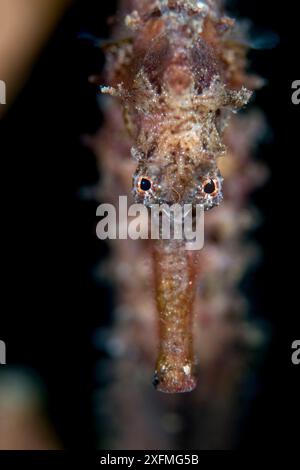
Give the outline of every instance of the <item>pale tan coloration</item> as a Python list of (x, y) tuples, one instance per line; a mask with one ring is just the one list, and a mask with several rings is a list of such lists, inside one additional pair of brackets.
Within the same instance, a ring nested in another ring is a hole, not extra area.
[[(7, 101), (7, 105), (10, 106), (20, 88), (29, 75), (35, 59), (47, 39), (71, 2), (71, 0), (0, 0), (0, 17), (1, 21), (0, 40), (0, 80), (6, 81)], [(0, 116), (6, 110), (7, 106), (0, 106)]]

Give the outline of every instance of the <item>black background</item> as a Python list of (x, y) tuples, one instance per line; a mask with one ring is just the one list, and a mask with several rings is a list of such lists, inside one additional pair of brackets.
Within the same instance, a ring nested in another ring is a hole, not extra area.
[[(28, 82), (1, 124), (0, 134), (2, 175), (1, 223), (2, 297), (0, 335), (7, 344), (7, 360), (10, 365), (21, 365), (37, 370), (45, 382), (49, 392), (49, 413), (66, 448), (94, 448), (97, 444), (92, 402), (96, 361), (99, 355), (92, 347), (91, 339), (95, 328), (109, 322), (112, 299), (108, 288), (99, 286), (94, 275), (95, 265), (106, 253), (106, 248), (95, 237), (96, 203), (80, 199), (80, 188), (96, 183), (99, 177), (94, 156), (82, 143), (82, 135), (96, 132), (101, 122), (101, 115), (97, 105), (95, 86), (88, 83), (88, 76), (100, 72), (103, 58), (99, 50), (77, 37), (81, 32), (88, 32), (100, 38), (107, 35), (105, 20), (108, 14), (114, 12), (114, 3), (95, 0), (82, 0), (76, 2), (61, 22), (35, 66)], [(253, 200), (264, 215), (264, 225), (254, 234), (263, 248), (263, 260), (247, 285), (258, 315), (273, 327), (273, 338), (266, 358), (261, 368), (257, 396), (246, 417), (240, 441), (240, 448), (293, 447), (297, 444), (299, 424), (300, 368), (291, 364), (291, 343), (300, 337), (299, 320), (298, 230), (299, 178), (297, 163), (299, 156), (299, 126), (300, 108), (291, 104), (291, 83), (299, 77), (299, 14), (292, 5), (263, 0), (235, 2), (241, 16), (249, 17), (259, 27), (276, 31), (282, 40), (276, 49), (252, 52), (253, 68), (268, 80), (268, 86), (257, 94), (257, 103), (265, 111), (274, 135), (272, 141), (262, 147), (258, 156), (272, 169), (272, 176), (268, 184), (254, 195)]]

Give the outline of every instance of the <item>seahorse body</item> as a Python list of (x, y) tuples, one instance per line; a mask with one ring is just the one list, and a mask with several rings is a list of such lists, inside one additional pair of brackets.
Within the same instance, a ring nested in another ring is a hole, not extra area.
[[(222, 190), (223, 178), (219, 169), (218, 158), (227, 154), (223, 138), (231, 113), (246, 105), (253, 93), (246, 88), (255, 88), (256, 80), (246, 74), (246, 46), (238, 42), (235, 36), (235, 23), (224, 14), (222, 2), (216, 1), (176, 0), (123, 1), (121, 11), (125, 18), (125, 24), (116, 32), (117, 42), (111, 45), (107, 53), (106, 74), (107, 82), (101, 91), (118, 98), (122, 106), (124, 121), (132, 142), (131, 153), (137, 166), (133, 174), (133, 195), (136, 202), (141, 202), (150, 208), (155, 204), (200, 204), (207, 210), (219, 205), (223, 198)], [(193, 338), (193, 330), (197, 284), (200, 271), (197, 254), (192, 254), (185, 250), (185, 242), (158, 240), (152, 245), (156, 306), (159, 316), (160, 343), (154, 383), (158, 390), (171, 393), (191, 391), (196, 386)]]

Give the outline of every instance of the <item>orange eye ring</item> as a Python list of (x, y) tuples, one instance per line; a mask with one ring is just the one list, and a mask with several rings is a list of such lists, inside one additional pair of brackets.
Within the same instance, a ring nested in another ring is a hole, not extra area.
[(144, 194), (150, 191), (153, 186), (153, 183), (151, 179), (146, 176), (141, 176), (138, 181), (138, 191), (143, 194)]
[(203, 189), (203, 193), (208, 196), (213, 197), (214, 197), (218, 194), (219, 190), (219, 183), (217, 179), (209, 179), (205, 180), (202, 187)]

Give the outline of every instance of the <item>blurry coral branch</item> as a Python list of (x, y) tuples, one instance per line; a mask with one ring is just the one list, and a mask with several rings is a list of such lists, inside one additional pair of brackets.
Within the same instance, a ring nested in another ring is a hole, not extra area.
[(10, 368), (1, 371), (0, 380), (0, 450), (51, 450), (60, 449), (61, 445), (58, 440), (55, 431), (49, 421), (46, 410), (46, 401), (45, 390), (39, 379), (31, 371)]
[[(0, 80), (6, 83), (7, 100), (7, 104), (10, 105), (17, 92), (22, 86), (30, 73), (34, 61), (46, 40), (57, 23), (71, 0), (0, 0)], [(4, 112), (6, 106), (0, 106), (0, 113)]]

